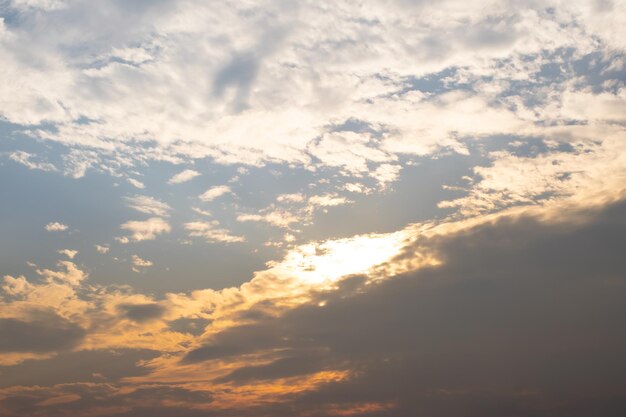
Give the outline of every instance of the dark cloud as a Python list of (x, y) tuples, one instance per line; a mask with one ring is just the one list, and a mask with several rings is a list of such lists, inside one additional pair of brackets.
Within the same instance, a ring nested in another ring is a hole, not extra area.
[(147, 303), (143, 304), (121, 304), (117, 306), (118, 310), (124, 315), (124, 317), (136, 322), (141, 323), (161, 318), (166, 311), (164, 307), (156, 303)]
[(38, 386), (50, 386), (64, 383), (116, 381), (121, 378), (145, 375), (150, 371), (146, 368), (139, 366), (140, 361), (150, 360), (158, 356), (159, 352), (148, 350), (117, 350), (113, 351), (89, 350), (90, 351), (63, 352), (52, 358), (41, 361), (25, 361), (16, 365), (0, 367), (0, 388), (14, 386), (26, 386), (36, 380)]
[(0, 352), (26, 352), (43, 353), (72, 348), (80, 342), (85, 335), (85, 331), (79, 326), (52, 312), (38, 311), (30, 314), (27, 320), (12, 318), (0, 318)]
[[(320, 295), (314, 304), (299, 307), (281, 318), (261, 320), (258, 324), (227, 330), (211, 341), (212, 345), (195, 350), (187, 356), (188, 363), (276, 348), (287, 350), (285, 356), (268, 365), (241, 368), (225, 378), (235, 384), (334, 369), (354, 371), (354, 376), (347, 381), (332, 383), (291, 402), (291, 409), (323, 416), (331, 414), (326, 407), (331, 404), (355, 404), (367, 402), (398, 403), (394, 411), (380, 411), (371, 415), (416, 416), (583, 416), (593, 414), (618, 417), (626, 413), (625, 359), (626, 335), (622, 330), (626, 309), (626, 260), (622, 254), (626, 243), (626, 203), (619, 203), (598, 212), (580, 213), (577, 220), (551, 224), (529, 217), (506, 219), (458, 234), (429, 241), (445, 262), (443, 266), (401, 276), (355, 291), (355, 278), (340, 290)], [(324, 299), (325, 307), (316, 305)], [(404, 256), (412, 256), (412, 248)]]
[[(272, 352), (276, 360), (264, 364), (237, 368), (217, 382), (240, 386), (334, 370), (349, 372), (349, 377), (277, 401), (211, 411), (213, 396), (209, 391), (190, 391), (183, 387), (156, 384), (117, 394), (115, 382), (93, 385), (70, 384), (16, 394), (0, 403), (0, 411), (8, 415), (56, 416), (87, 415), (93, 410), (111, 409), (110, 416), (258, 416), (262, 415), (327, 416), (351, 412), (355, 415), (407, 417), (415, 415), (488, 417), (493, 416), (581, 417), (591, 415), (614, 417), (626, 415), (626, 360), (626, 334), (622, 331), (626, 308), (626, 264), (622, 248), (626, 247), (626, 203), (622, 202), (596, 212), (578, 213), (572, 220), (548, 224), (531, 217), (508, 218), (459, 233), (416, 243), (401, 256), (412, 257), (424, 245), (437, 251), (444, 264), (367, 285), (364, 277), (354, 276), (342, 281), (334, 291), (315, 293), (313, 302), (294, 309), (279, 317), (253, 313), (254, 322), (221, 332), (206, 345), (189, 352), (183, 363), (201, 366), (206, 360), (235, 360), (241, 355)], [(126, 305), (121, 309), (141, 320), (162, 315), (156, 304)], [(67, 402), (35, 407), (31, 405), (52, 398)], [(61, 318), (48, 318), (54, 329), (63, 329)], [(253, 308), (265, 312), (270, 305), (257, 305)], [(44, 320), (33, 316), (28, 325)]]
[(95, 384), (91, 383), (57, 385), (52, 387), (38, 387), (0, 401), (0, 415), (8, 417), (57, 417), (102, 415), (100, 416), (133, 417), (145, 416), (158, 417), (204, 417), (216, 415), (201, 409), (194, 409), (197, 405), (204, 406), (211, 403), (212, 398), (209, 393), (202, 391), (188, 390), (180, 387), (164, 385), (138, 387), (132, 390), (123, 390), (121, 386), (109, 383)]

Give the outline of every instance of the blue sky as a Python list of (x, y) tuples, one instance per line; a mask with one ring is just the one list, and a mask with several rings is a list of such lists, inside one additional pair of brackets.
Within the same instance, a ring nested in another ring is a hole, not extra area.
[[(608, 370), (595, 374), (596, 387), (566, 380), (568, 371), (582, 379), (584, 360), (622, 370), (616, 353), (624, 341), (614, 333), (623, 309), (624, 268), (615, 248), (622, 244), (624, 185), (626, 181), (626, 95), (625, 4), (620, 1), (387, 1), (373, 2), (251, 1), (228, 3), (187, 0), (156, 1), (0, 0), (0, 340), (0, 415), (206, 416), (459, 415), (579, 415), (571, 411), (610, 402), (606, 415), (619, 415), (626, 405), (623, 389)], [(440, 365), (440, 374), (420, 358), (420, 351)], [(534, 380), (524, 371), (547, 363)], [(534, 305), (546, 317), (542, 322), (528, 306)], [(517, 350), (520, 343), (538, 346), (536, 350)], [(519, 385), (507, 385), (504, 368)], [(469, 376), (485, 370), (477, 385)], [(564, 384), (561, 393), (547, 375)], [(407, 389), (388, 390), (406, 380)], [(608, 299), (598, 318), (601, 296)]]

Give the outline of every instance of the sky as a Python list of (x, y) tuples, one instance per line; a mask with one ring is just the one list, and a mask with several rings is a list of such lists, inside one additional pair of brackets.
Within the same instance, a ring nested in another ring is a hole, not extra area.
[(455, 417), (626, 416), (626, 257), (626, 3), (621, 0), (440, 0), (320, 1), (248, 0), (228, 2), (190, 0), (0, 0), (0, 417), (251, 417), (278, 416)]

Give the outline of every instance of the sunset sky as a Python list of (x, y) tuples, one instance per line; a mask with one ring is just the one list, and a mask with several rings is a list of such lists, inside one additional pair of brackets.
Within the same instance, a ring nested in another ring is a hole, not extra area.
[(0, 417), (457, 417), (621, 417), (626, 416), (626, 2), (622, 0), (382, 0), (378, 1), (0, 0)]

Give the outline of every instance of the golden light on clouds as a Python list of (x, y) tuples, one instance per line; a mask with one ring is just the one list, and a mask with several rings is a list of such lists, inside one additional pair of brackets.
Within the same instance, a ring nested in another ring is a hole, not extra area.
[(395, 0), (382, 2), (254, 0), (216, 4), (195, 0), (157, 2), (7, 0), (0, 3), (0, 415), (4, 417), (182, 417), (481, 416), (581, 417), (589, 409), (603, 416), (626, 416), (624, 353), (626, 209), (626, 6), (617, 0), (541, 0), (516, 4), (503, 0), (422, 2)]

